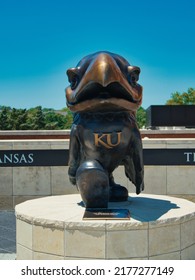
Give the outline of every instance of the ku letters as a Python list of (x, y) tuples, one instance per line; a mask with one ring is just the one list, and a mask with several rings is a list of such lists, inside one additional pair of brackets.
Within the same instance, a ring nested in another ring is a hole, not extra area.
[(95, 146), (100, 147), (98, 146), (103, 146), (108, 149), (112, 149), (114, 147), (118, 146), (120, 144), (121, 140), (121, 133), (123, 132), (117, 132), (116, 134), (117, 138), (116, 139), (118, 140), (114, 141), (113, 140), (112, 138), (113, 134), (111, 133), (106, 133), (100, 134), (98, 133), (94, 133), (94, 136)]

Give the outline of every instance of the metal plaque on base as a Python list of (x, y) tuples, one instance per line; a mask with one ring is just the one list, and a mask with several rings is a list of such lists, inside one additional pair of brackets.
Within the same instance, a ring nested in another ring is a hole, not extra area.
[(83, 220), (108, 220), (106, 219), (112, 220), (116, 220), (120, 219), (125, 220), (130, 220), (130, 214), (129, 210), (125, 209), (112, 209), (94, 208), (95, 209), (89, 208), (91, 209), (86, 209), (84, 213)]

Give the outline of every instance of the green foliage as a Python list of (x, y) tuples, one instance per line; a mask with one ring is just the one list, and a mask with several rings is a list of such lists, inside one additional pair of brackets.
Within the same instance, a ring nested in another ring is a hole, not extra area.
[(137, 119), (138, 127), (141, 128), (145, 127), (146, 123), (146, 110), (142, 107), (140, 107), (137, 112), (136, 119)]
[(62, 110), (57, 111), (53, 109), (49, 108), (44, 108), (44, 109), (40, 106), (33, 108), (28, 109), (30, 110), (24, 109), (19, 109), (2, 106), (0, 106), (0, 130), (49, 130), (70, 129), (72, 124), (73, 118), (71, 111), (67, 108), (63, 108)]
[[(64, 108), (58, 111), (51, 108), (43, 108), (39, 106), (29, 109), (17, 109), (0, 105), (0, 130), (39, 130), (37, 129), (44, 130), (51, 130), (70, 129), (73, 121), (73, 116), (71, 112), (68, 108)], [(187, 92), (179, 93), (180, 92), (175, 92), (171, 94), (171, 99), (167, 100), (166, 105), (195, 105), (195, 88), (189, 88)], [(140, 107), (137, 112), (136, 117), (139, 128), (143, 128), (146, 124), (146, 110), (142, 107)]]
[[(19, 109), (2, 106), (0, 106), (0, 130), (51, 130), (70, 129), (73, 122), (73, 114), (67, 107), (57, 111), (51, 108), (42, 108), (40, 105), (34, 108), (26, 109)], [(141, 106), (137, 112), (137, 121), (139, 128), (145, 127), (146, 122), (146, 110)]]
[(31, 116), (31, 129), (36, 130), (40, 130), (45, 129), (46, 122), (45, 121), (45, 116), (44, 114), (41, 106), (39, 106), (35, 108), (32, 115)]
[(65, 108), (63, 111), (66, 113), (66, 117), (65, 128), (67, 129), (71, 128), (71, 126), (73, 122), (73, 115), (71, 111), (69, 109)]
[(55, 112), (54, 110), (50, 110), (46, 112), (45, 116), (46, 124), (46, 129), (68, 129), (70, 128), (72, 123), (72, 118), (69, 122), (69, 115), (70, 113), (72, 117), (72, 115), (68, 108), (66, 113), (66, 111), (59, 111)]
[(166, 105), (195, 105), (195, 89), (193, 88), (189, 88), (187, 92), (183, 92), (183, 93), (176, 92), (171, 94), (171, 99), (167, 100)]
[(0, 130), (8, 130), (10, 129), (9, 114), (10, 114), (9, 112), (9, 108), (7, 107), (1, 106), (0, 119)]
[(28, 129), (27, 118), (27, 110), (25, 109), (17, 109), (13, 108), (10, 113), (9, 119), (9, 123), (12, 130), (23, 130)]

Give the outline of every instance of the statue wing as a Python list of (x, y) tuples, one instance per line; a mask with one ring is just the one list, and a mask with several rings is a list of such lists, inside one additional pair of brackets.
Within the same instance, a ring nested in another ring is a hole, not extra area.
[(79, 166), (80, 162), (80, 145), (77, 134), (77, 125), (73, 124), (70, 135), (69, 155), (69, 167), (68, 172), (69, 178), (72, 184), (76, 185), (76, 172)]
[(124, 166), (126, 175), (133, 184), (135, 185), (136, 189), (136, 193), (139, 194), (143, 189), (144, 191), (144, 170), (143, 157), (143, 153), (142, 146), (141, 137), (137, 137), (137, 134), (136, 137), (133, 142), (129, 153), (123, 161)]

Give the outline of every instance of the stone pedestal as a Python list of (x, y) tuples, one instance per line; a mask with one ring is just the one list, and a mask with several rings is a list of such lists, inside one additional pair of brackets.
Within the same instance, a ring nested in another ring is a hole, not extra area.
[(130, 210), (131, 220), (82, 220), (85, 209), (80, 203), (81, 199), (80, 195), (67, 195), (48, 197), (27, 201), (16, 206), (17, 230), (17, 260), (37, 259), (107, 259), (165, 259), (169, 260), (186, 259), (195, 259), (195, 204), (186, 200), (173, 197), (156, 195), (146, 195), (142, 194), (138, 196), (129, 194), (129, 201), (121, 203), (110, 203), (108, 208), (121, 208)]

